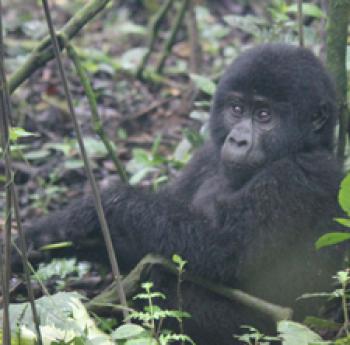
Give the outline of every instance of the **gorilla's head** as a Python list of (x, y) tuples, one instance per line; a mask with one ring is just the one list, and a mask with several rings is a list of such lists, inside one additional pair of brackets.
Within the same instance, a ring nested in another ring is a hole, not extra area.
[(267, 163), (298, 152), (305, 152), (317, 149), (331, 150), (334, 142), (333, 136), (336, 119), (336, 98), (333, 84), (327, 72), (319, 60), (309, 50), (290, 45), (278, 44), (267, 44), (248, 50), (239, 56), (226, 70), (219, 83), (213, 103), (210, 122), (212, 139), (220, 151), (221, 158), (225, 166), (233, 170), (242, 169), (248, 172), (255, 171)]

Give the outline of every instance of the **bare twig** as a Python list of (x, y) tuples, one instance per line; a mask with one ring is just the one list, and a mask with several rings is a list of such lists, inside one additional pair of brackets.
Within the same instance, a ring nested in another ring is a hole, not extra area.
[(1, 265), (3, 262), (2, 276), (4, 316), (3, 319), (3, 345), (11, 345), (11, 334), (9, 314), (9, 296), (10, 298), (9, 282), (11, 274), (11, 222), (11, 201), (13, 200), (14, 209), (19, 235), (22, 253), (22, 258), (28, 295), (29, 299), (35, 327), (37, 335), (38, 344), (42, 345), (42, 339), (39, 324), (39, 320), (35, 305), (33, 292), (31, 284), (28, 266), (27, 251), (25, 239), (20, 218), (18, 200), (15, 186), (13, 180), (11, 154), (11, 150), (9, 140), (9, 121), (12, 112), (6, 77), (4, 66), (4, 47), (2, 21), (2, 5), (0, 0), (0, 87), (1, 99), (0, 103), (1, 117), (0, 123), (1, 137), (1, 145), (5, 161), (6, 187), (6, 200), (5, 223), (4, 260), (1, 260)]
[[(11, 269), (10, 265), (11, 241), (11, 221), (12, 217), (11, 210), (12, 197), (11, 188), (12, 178), (10, 169), (8, 164), (6, 164), (5, 169), (6, 182), (5, 191), (6, 195), (5, 208), (5, 232), (1, 263), (2, 267), (1, 271), (2, 275), (1, 277), (3, 298), (3, 330), (2, 341), (4, 345), (11, 345), (10, 315), (9, 314), (10, 283)], [(1, 117), (0, 126), (1, 145), (5, 159), (8, 160), (9, 154), (9, 144), (8, 121), (9, 117), (8, 112), (9, 108), (8, 103), (8, 99), (6, 96), (6, 79), (4, 65), (4, 46), (3, 42), (2, 7), (2, 2), (0, 1), (0, 113)]]
[(179, 10), (174, 23), (171, 29), (171, 33), (164, 46), (163, 51), (157, 65), (156, 70), (157, 73), (161, 74), (163, 70), (167, 57), (168, 57), (175, 42), (176, 36), (180, 28), (184, 18), (186, 10), (189, 4), (189, 0), (182, 0), (182, 3)]
[(158, 100), (153, 102), (149, 105), (142, 109), (138, 112), (134, 114), (128, 116), (124, 116), (120, 121), (121, 125), (122, 124), (126, 122), (133, 121), (147, 114), (153, 110), (171, 101), (171, 98), (165, 98), (167, 99)]
[(68, 82), (65, 73), (60, 55), (60, 50), (57, 38), (55, 33), (47, 0), (41, 0), (44, 8), (45, 15), (49, 29), (55, 56), (68, 105), (75, 130), (76, 133), (81, 155), (84, 162), (85, 170), (91, 186), (94, 198), (94, 202), (104, 238), (112, 270), (113, 276), (116, 282), (118, 294), (121, 302), (125, 309), (123, 309), (123, 314), (125, 318), (128, 316), (127, 304), (125, 294), (122, 285), (119, 268), (108, 226), (103, 209), (102, 203), (98, 187), (93, 174), (82, 137), (81, 130), (77, 120), (72, 97), (68, 86)]
[[(40, 330), (40, 322), (36, 308), (35, 303), (35, 299), (31, 283), (30, 276), (30, 268), (29, 270), (30, 265), (28, 259), (27, 253), (28, 253), (26, 241), (20, 217), (18, 198), (16, 189), (13, 182), (12, 185), (12, 192), (13, 198), (14, 210), (17, 226), (19, 236), (21, 256), (22, 260), (26, 283), (27, 293), (33, 316), (33, 319), (36, 331), (38, 344), (41, 345), (43, 344), (42, 337)], [(11, 161), (7, 162), (9, 163), (11, 168)]]
[[(46, 36), (36, 47), (25, 62), (9, 79), (8, 86), (10, 93), (17, 89), (23, 82), (37, 70), (54, 57), (54, 53), (50, 47), (50, 37)], [(76, 35), (90, 20), (106, 7), (106, 5), (112, 0), (91, 0), (70, 19), (61, 31), (62, 36), (70, 39)], [(60, 40), (60, 49), (64, 49), (64, 42)]]
[(199, 35), (196, 16), (194, 4), (194, 0), (190, 0), (188, 13), (187, 14), (187, 29), (189, 40), (190, 47), (191, 51), (190, 60), (190, 69), (191, 73), (200, 74), (202, 63), (202, 51), (201, 46), (199, 40)]
[(173, 1), (171, 0), (166, 0), (162, 5), (159, 10), (151, 20), (150, 29), (149, 28), (150, 34), (149, 42), (148, 46), (147, 51), (143, 57), (139, 66), (136, 73), (136, 77), (138, 78), (142, 78), (144, 69), (147, 63), (154, 48), (155, 42), (159, 28)]
[(110, 158), (111, 158), (118, 172), (121, 179), (124, 183), (128, 183), (128, 178), (126, 172), (122, 163), (116, 153), (107, 135), (104, 130), (102, 122), (98, 112), (96, 98), (90, 82), (87, 75), (85, 70), (81, 63), (77, 52), (73, 45), (70, 42), (67, 46), (67, 52), (69, 56), (72, 60), (75, 66), (78, 75), (85, 92), (87, 98), (89, 103), (92, 116), (93, 127), (95, 131), (99, 136), (106, 148)]
[(299, 44), (302, 48), (304, 45), (304, 39), (303, 22), (303, 11), (302, 7), (303, 3), (303, 0), (298, 0), (298, 28)]

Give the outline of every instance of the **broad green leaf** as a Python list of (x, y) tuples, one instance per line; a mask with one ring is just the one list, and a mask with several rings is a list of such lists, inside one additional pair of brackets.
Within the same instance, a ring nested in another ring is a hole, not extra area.
[(185, 137), (179, 142), (173, 154), (173, 158), (175, 161), (182, 162), (186, 162), (189, 160), (190, 156), (191, 148), (192, 150), (192, 145), (189, 140)]
[(149, 173), (156, 171), (156, 169), (155, 168), (147, 167), (143, 169), (142, 169), (133, 175), (131, 177), (129, 180), (130, 185), (135, 185), (142, 181)]
[(9, 129), (9, 137), (12, 142), (16, 141), (20, 138), (25, 137), (36, 136), (37, 138), (38, 134), (37, 133), (29, 132), (24, 129), (20, 127), (13, 127)]
[[(316, 5), (311, 3), (303, 3), (302, 5), (302, 9), (303, 15), (318, 18), (323, 18), (325, 17), (325, 13)], [(298, 13), (297, 4), (294, 4), (289, 6), (287, 12), (290, 13)]]
[(131, 34), (135, 35), (139, 35), (143, 36), (147, 34), (147, 29), (143, 26), (141, 26), (131, 22), (125, 22), (120, 25), (118, 25), (118, 32), (126, 35)]
[(147, 50), (147, 48), (145, 47), (136, 47), (138, 48), (134, 48), (127, 50), (129, 51), (124, 52), (120, 58), (120, 62), (123, 69), (127, 70), (131, 70), (136, 69)]
[(315, 246), (317, 250), (332, 245), (340, 243), (346, 240), (350, 239), (350, 233), (337, 232), (333, 232), (331, 233), (327, 233), (322, 236), (316, 241)]
[(283, 340), (283, 345), (309, 345), (310, 343), (321, 342), (322, 338), (317, 334), (311, 330), (307, 327), (299, 323), (291, 321), (285, 321), (287, 320), (278, 322), (277, 329), (280, 335)]
[(111, 334), (112, 338), (112, 339), (117, 340), (133, 338), (140, 335), (145, 332), (145, 329), (139, 325), (133, 324), (126, 324), (119, 327)]
[(337, 323), (333, 321), (316, 317), (312, 316), (308, 316), (304, 321), (304, 322), (307, 326), (317, 330), (329, 330), (338, 331), (342, 326), (342, 324)]
[(47, 280), (55, 276), (61, 279), (65, 279), (69, 275), (74, 273), (75, 275), (80, 277), (87, 273), (90, 267), (87, 263), (83, 263), (77, 262), (76, 258), (72, 258), (68, 259), (64, 258), (57, 258), (48, 263), (40, 263), (39, 267), (34, 275), (33, 274), (34, 278), (43, 281)]
[(214, 95), (216, 88), (216, 87), (215, 83), (208, 78), (197, 74), (190, 74), (190, 77), (191, 79), (200, 90), (209, 95), (212, 96)]
[(205, 111), (201, 111), (195, 110), (190, 113), (190, 118), (200, 121), (202, 123), (206, 123), (209, 119), (209, 112)]
[(139, 163), (146, 165), (150, 163), (149, 153), (143, 149), (142, 149), (137, 148), (132, 150), (133, 159), (134, 159)]
[(347, 227), (350, 227), (350, 219), (346, 218), (335, 218), (334, 220), (343, 225)]
[(130, 339), (126, 341), (124, 345), (157, 345), (157, 341), (156, 340), (151, 338), (152, 337), (144, 337), (142, 338)]
[(43, 159), (50, 156), (50, 152), (48, 150), (44, 149), (40, 149), (40, 150), (25, 152), (23, 153), (24, 157), (28, 160), (38, 160)]
[[(89, 315), (85, 307), (80, 300), (82, 296), (76, 293), (61, 292), (54, 295), (42, 297), (36, 300), (36, 306), (40, 321), (40, 327), (43, 339), (45, 344), (51, 344), (63, 340), (68, 342), (72, 339), (72, 344), (77, 344), (74, 340), (80, 337), (85, 340), (84, 344), (105, 345), (115, 345), (110, 336), (104, 333), (98, 329), (94, 321)], [(19, 327), (24, 325), (34, 333), (35, 329), (33, 322), (32, 313), (28, 303), (22, 303), (10, 304), (11, 326), (11, 331), (15, 334)], [(2, 323), (3, 314), (0, 309), (0, 322)]]
[(350, 216), (350, 174), (348, 174), (342, 181), (340, 187), (339, 193), (338, 196), (338, 200), (341, 207), (346, 213), (346, 214)]
[(84, 167), (84, 162), (80, 159), (69, 159), (65, 161), (64, 164), (65, 169), (72, 170), (76, 169), (80, 169), (80, 168)]

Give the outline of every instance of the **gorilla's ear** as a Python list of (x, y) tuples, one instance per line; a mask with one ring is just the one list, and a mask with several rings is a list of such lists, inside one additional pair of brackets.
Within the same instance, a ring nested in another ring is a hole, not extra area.
[(324, 103), (320, 104), (318, 112), (314, 113), (312, 117), (312, 130), (316, 132), (320, 130), (324, 125), (327, 121), (329, 117), (330, 111), (329, 106), (327, 103)]

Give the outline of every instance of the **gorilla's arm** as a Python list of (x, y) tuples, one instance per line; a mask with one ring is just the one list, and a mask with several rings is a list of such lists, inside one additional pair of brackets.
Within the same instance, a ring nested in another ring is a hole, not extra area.
[[(323, 162), (314, 154), (298, 161), (284, 159), (274, 163), (259, 173), (239, 191), (223, 194), (218, 204), (220, 222), (215, 228), (211, 221), (198, 213), (192, 211), (190, 205), (174, 198), (166, 189), (155, 194), (138, 188), (122, 186), (103, 195), (104, 206), (114, 245), (120, 258), (132, 266), (148, 253), (158, 253), (169, 257), (176, 252), (189, 262), (189, 268), (202, 276), (223, 281), (231, 281), (250, 265), (263, 264), (266, 257), (276, 248), (286, 246), (310, 235), (319, 214), (325, 220), (325, 213), (332, 213), (333, 209), (330, 205), (334, 203), (334, 182), (330, 186), (328, 177), (331, 172), (324, 172), (324, 177), (318, 172)], [(70, 240), (77, 244), (83, 238), (99, 230), (97, 218), (91, 198), (87, 197), (72, 204), (65, 210), (56, 213), (37, 222), (29, 230), (27, 239), (37, 247), (45, 243), (62, 240)], [(312, 169), (318, 171), (317, 180), (313, 180)]]

